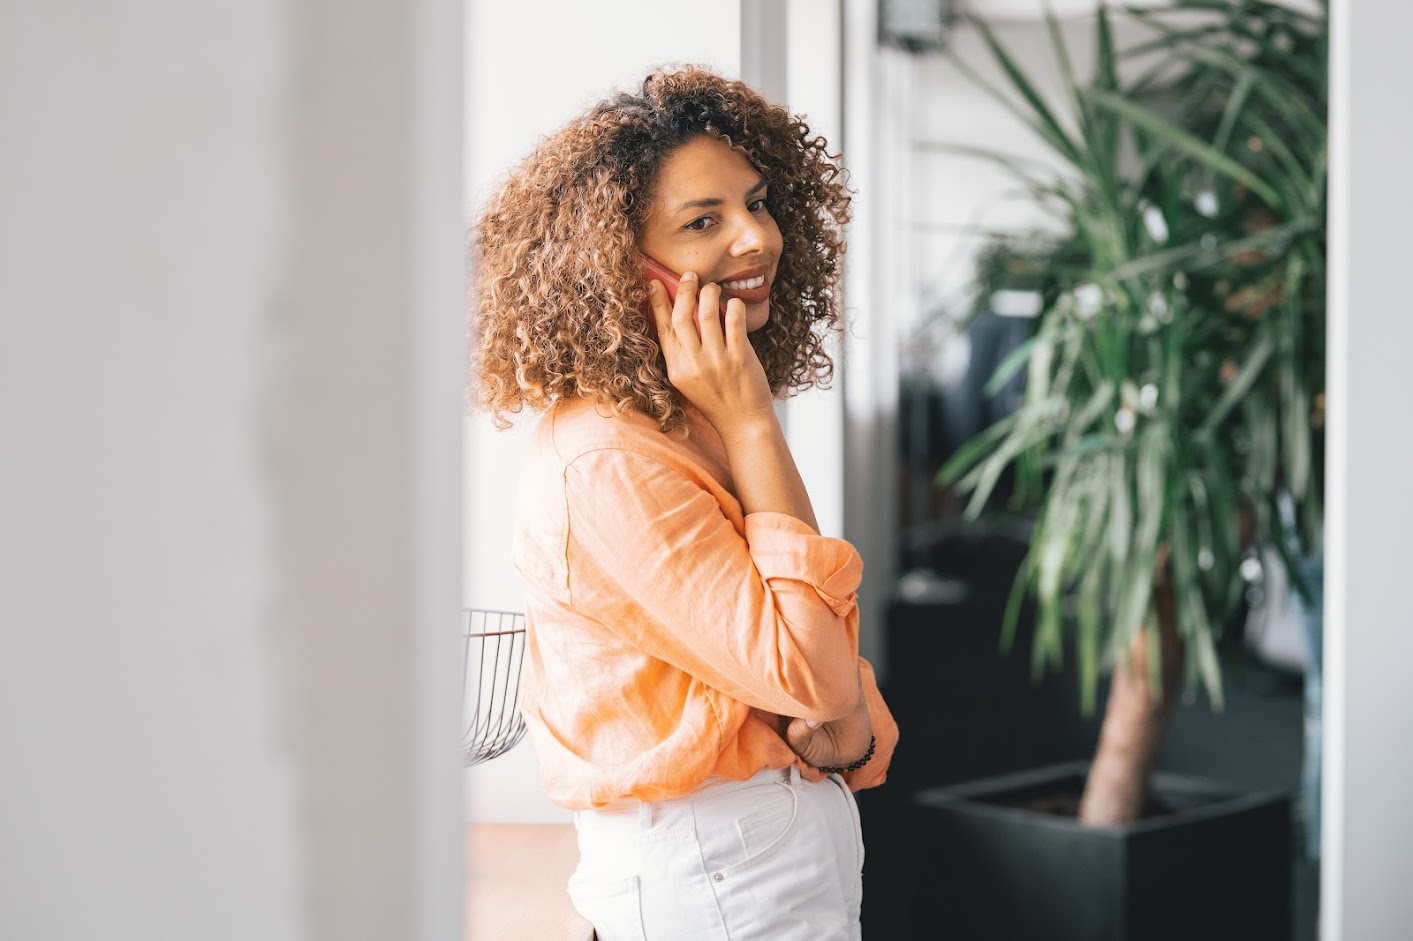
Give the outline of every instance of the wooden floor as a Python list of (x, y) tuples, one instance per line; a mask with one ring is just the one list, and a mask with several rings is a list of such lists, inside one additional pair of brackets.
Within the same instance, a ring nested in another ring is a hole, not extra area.
[(591, 941), (592, 927), (575, 912), (564, 887), (575, 866), (578, 854), (573, 824), (504, 824), (478, 823), (467, 825), (467, 870), (468, 880), (465, 938), (469, 941)]

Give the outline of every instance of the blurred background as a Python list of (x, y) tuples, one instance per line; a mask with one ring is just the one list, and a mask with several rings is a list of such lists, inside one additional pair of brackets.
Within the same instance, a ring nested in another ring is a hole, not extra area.
[[(1041, 401), (1032, 360), (1045, 324), (1105, 323), (1083, 317), (1102, 259), (1073, 245), (1074, 220), (1018, 181), (1014, 167), (1071, 185), (1073, 162), (977, 80), (1031, 111), (1016, 69), (1058, 114), (1102, 62), (1095, 3), (1014, 1), (744, 0), (713, 5), (425, 0), (360, 8), (319, 0), (190, 4), (153, 2), (83, 6), (0, 2), (0, 534), (4, 645), (0, 666), (0, 936), (8, 938), (450, 938), (465, 935), (466, 824), (563, 826), (568, 817), (539, 798), (529, 746), (465, 771), (455, 755), (458, 609), (522, 606), (507, 556), (510, 492), (528, 424), (503, 434), (465, 410), (465, 225), (489, 186), (544, 132), (661, 61), (702, 62), (743, 78), (808, 119), (842, 154), (857, 195), (845, 298), (850, 317), (836, 388), (791, 399), (781, 413), (825, 532), (853, 540), (866, 558), (862, 641), (904, 731), (889, 785), (861, 797), (869, 846), (865, 923), (870, 937), (929, 937), (945, 929), (956, 876), (929, 849), (956, 842), (928, 807), (954, 785), (1090, 757), (1103, 710), (1082, 711), (1077, 610), (1056, 669), (1031, 669), (1038, 605), (1021, 605), (1011, 653), (998, 650), (1011, 582), (1047, 524), (1054, 464), (997, 466), (990, 499), (937, 474), (985, 429)], [(1400, 238), (1413, 198), (1400, 164), (1410, 9), (1390, 0), (1330, 11), (1328, 57), (1306, 68), (1329, 94), (1328, 144), (1303, 163), (1295, 131), (1278, 126), (1236, 162), (1288, 208), (1298, 196), (1319, 207), (1321, 286), (1279, 269), (1283, 301), (1322, 318), (1317, 362), (1272, 383), (1276, 404), (1299, 400), (1318, 466), (1323, 603), (1291, 586), (1277, 491), (1292, 489), (1289, 409), (1260, 414), (1262, 363), (1285, 362), (1252, 329), (1213, 335), (1216, 379), (1189, 402), (1213, 419), (1216, 446), (1242, 460), (1231, 485), (1264, 506), (1262, 547), (1203, 567), (1200, 541), (1187, 556), (1203, 598), (1236, 594), (1229, 619), (1209, 626), (1225, 708), (1213, 711), (1209, 669), (1174, 707), (1156, 767), (1244, 793), (1285, 795), (1288, 915), (1265, 936), (1401, 939), (1413, 914), (1403, 883), (1413, 864), (1410, 638), (1401, 592), (1410, 471)], [(1311, 229), (1223, 213), (1259, 186), (1151, 122), (1149, 137), (1213, 170), (1214, 213), (1199, 188), (1174, 190), (1189, 219), (1226, 219), (1208, 254), (1257, 253), (1267, 274), (1301, 254)], [(1142, 434), (1170, 390), (1150, 405), (1141, 374), (1129, 391), (1116, 377), (1106, 435)], [(1124, 231), (1149, 257), (1186, 244), (1174, 210), (1135, 186), (1162, 213), (1163, 239), (1138, 201)], [(1247, 111), (1219, 104), (1210, 127), (1181, 124), (1185, 98), (1168, 90), (1143, 105), (1211, 145)], [(1253, 0), (1208, 5), (1243, 28), (1281, 15)], [(1114, 11), (1113, 46), (1141, 47), (1154, 28)], [(1223, 905), (1264, 893), (1208, 887), (1177, 898)], [(1230, 67), (1230, 95), (1258, 101), (1262, 81)], [(1319, 791), (1309, 785), (1311, 721), (1320, 726)], [(1269, 468), (1253, 469), (1267, 427), (1280, 427)], [(1295, 554), (1316, 558), (1298, 499), (1288, 529), (1307, 533)], [(1101, 285), (1097, 310), (1123, 312), (1118, 290)], [(1140, 120), (1099, 95), (1089, 113)], [(1323, 663), (1320, 706), (1311, 711), (1311, 667)], [(1163, 335), (1135, 309), (1134, 336)], [(1015, 881), (1014, 897), (1034, 899), (1034, 875)], [(1161, 362), (1198, 363), (1197, 342)], [(1205, 37), (1188, 57), (1211, 62)]]

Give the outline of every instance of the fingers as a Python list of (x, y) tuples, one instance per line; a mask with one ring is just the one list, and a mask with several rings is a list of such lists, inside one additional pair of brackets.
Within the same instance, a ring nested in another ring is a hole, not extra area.
[(659, 343), (680, 346), (694, 347), (699, 344), (699, 337), (693, 314), (697, 300), (697, 278), (692, 272), (684, 273), (678, 284), (675, 302), (660, 279), (651, 279), (648, 284), (649, 302)]
[(731, 298), (723, 305), (721, 301), (721, 286), (715, 283), (701, 285), (694, 272), (684, 272), (678, 284), (675, 302), (671, 300), (662, 282), (656, 279), (649, 281), (649, 301), (660, 343), (665, 340), (692, 348), (702, 345), (736, 347), (746, 333), (744, 303), (738, 298)]
[(648, 287), (650, 309), (653, 317), (655, 330), (660, 344), (668, 335), (671, 327), (672, 307), (669, 301), (666, 289), (661, 281), (654, 279), (649, 282)]
[(720, 286), (715, 283), (708, 283), (701, 288), (699, 301), (696, 308), (697, 322), (700, 337), (704, 345), (719, 346), (724, 337), (720, 313)]
[(746, 342), (746, 319), (744, 302), (739, 298), (734, 297), (727, 300), (723, 322), (723, 333), (728, 345), (739, 348), (741, 344)]
[(693, 349), (700, 345), (700, 339), (693, 317), (698, 301), (699, 287), (698, 280), (695, 274), (689, 271), (683, 273), (679, 283), (676, 300), (671, 313), (671, 322), (674, 338), (678, 344)]
[(724, 349), (728, 352), (739, 351), (747, 347), (747, 336), (745, 305), (741, 299), (733, 297), (722, 303), (720, 284), (708, 283), (700, 287), (700, 297), (696, 307), (697, 329), (703, 348)]

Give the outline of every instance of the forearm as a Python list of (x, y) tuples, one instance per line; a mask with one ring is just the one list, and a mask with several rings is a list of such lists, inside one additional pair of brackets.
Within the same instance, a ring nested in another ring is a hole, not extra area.
[(724, 422), (717, 428), (726, 451), (737, 498), (746, 514), (757, 512), (777, 512), (799, 519), (818, 532), (818, 526), (807, 491), (789, 449), (779, 422), (772, 411), (764, 415), (732, 422)]

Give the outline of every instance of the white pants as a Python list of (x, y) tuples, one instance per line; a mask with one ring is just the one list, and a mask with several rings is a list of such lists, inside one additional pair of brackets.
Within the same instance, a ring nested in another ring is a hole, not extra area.
[(837, 775), (820, 782), (807, 782), (793, 769), (761, 772), (745, 782), (712, 780), (687, 797), (664, 802), (621, 801), (600, 810), (579, 812), (575, 816), (581, 859), (567, 886), (575, 908), (593, 924), (600, 941), (858, 941), (864, 853), (857, 806), (845, 783)]

